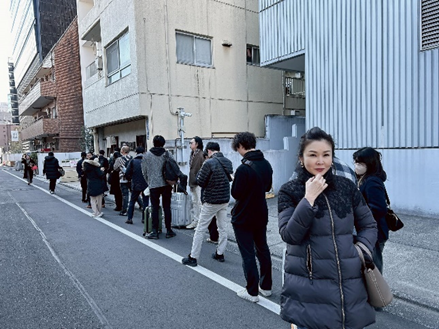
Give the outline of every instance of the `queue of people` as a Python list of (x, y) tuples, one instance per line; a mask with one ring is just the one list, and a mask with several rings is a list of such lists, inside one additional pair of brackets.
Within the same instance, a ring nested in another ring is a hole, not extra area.
[[(278, 214), (279, 234), (286, 244), (285, 275), (281, 295), (281, 317), (295, 328), (363, 328), (375, 322), (375, 310), (369, 303), (362, 273), (362, 263), (354, 243), (361, 242), (372, 252), (373, 260), (365, 253), (366, 265), (383, 271), (383, 250), (390, 233), (385, 220), (387, 208), (385, 182), (387, 177), (381, 162), (381, 154), (373, 148), (365, 147), (353, 153), (355, 172), (335, 156), (335, 144), (331, 135), (315, 126), (301, 137), (298, 150), (298, 164), (291, 179), (280, 188), (278, 196)], [(190, 142), (191, 148), (189, 182), (192, 198), (192, 217), (187, 229), (195, 229), (190, 254), (181, 260), (184, 265), (197, 266), (205, 233), (215, 218), (216, 226), (207, 241), (216, 243), (217, 247), (211, 258), (223, 263), (227, 242), (227, 210), (231, 195), (235, 199), (231, 222), (241, 256), (246, 288), (236, 294), (249, 302), (259, 302), (258, 294), (267, 297), (272, 294), (272, 264), (267, 238), (268, 209), (264, 193), (271, 190), (273, 170), (261, 151), (256, 149), (256, 137), (251, 132), (235, 134), (231, 148), (242, 156), (241, 165), (234, 171), (231, 161), (224, 156), (218, 143), (209, 141), (203, 152), (203, 140), (196, 135)], [(114, 152), (109, 162), (102, 153), (99, 157), (83, 153), (77, 167), (78, 177), (81, 181), (83, 203), (90, 201), (94, 216), (102, 217), (102, 201), (108, 181), (120, 215), (128, 217), (125, 223), (133, 224), (134, 205), (138, 201), (144, 209), (151, 200), (152, 232), (145, 238), (160, 239), (159, 217), (160, 199), (163, 209), (167, 239), (177, 235), (172, 229), (171, 197), (172, 187), (165, 178), (162, 169), (166, 161), (175, 161), (166, 149), (164, 136), (157, 135), (153, 139), (154, 146), (147, 152), (141, 147), (136, 148), (136, 156), (132, 159), (128, 145)], [(51, 182), (50, 186), (51, 194), (55, 189), (51, 176), (58, 171), (59, 163), (50, 152), (46, 158), (43, 171)], [(32, 162), (24, 156), (22, 162), (30, 169)], [(26, 168), (29, 182), (32, 177)]]

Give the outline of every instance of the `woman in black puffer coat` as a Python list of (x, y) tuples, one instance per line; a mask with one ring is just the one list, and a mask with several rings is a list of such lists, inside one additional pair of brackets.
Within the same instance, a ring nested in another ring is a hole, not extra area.
[[(376, 223), (366, 203), (354, 183), (347, 178), (333, 175), (331, 168), (334, 154), (334, 144), (332, 137), (319, 128), (313, 128), (302, 136), (298, 152), (301, 165), (297, 167), (298, 177), (282, 186), (279, 192), (278, 202), (279, 218), (279, 231), (282, 238), (287, 244), (284, 284), (281, 295), (281, 318), (301, 328), (315, 329), (324, 328), (363, 328), (375, 322), (375, 309), (367, 302), (368, 298), (362, 274), (362, 264), (354, 244), (359, 240), (372, 251), (377, 237)], [(353, 227), (358, 235), (353, 236)]]
[(372, 213), (374, 218), (377, 223), (378, 233), (378, 238), (374, 248), (373, 257), (373, 261), (382, 274), (383, 272), (383, 255), (382, 255), (385, 244), (389, 237), (389, 229), (385, 217), (387, 210), (386, 195), (384, 183), (387, 178), (386, 172), (383, 169), (381, 162), (381, 153), (370, 147), (366, 147), (357, 151), (352, 155), (355, 163), (355, 170), (358, 180), (358, 186)]
[(60, 171), (58, 170), (63, 168), (59, 165), (59, 160), (54, 157), (54, 153), (49, 151), (48, 156), (45, 157), (45, 158), (43, 170), (43, 174), (45, 174), (47, 179), (49, 179), (50, 183), (49, 184), (49, 189), (51, 194), (54, 194), (56, 185), (56, 180), (61, 177)]
[(102, 200), (106, 185), (103, 179), (105, 175), (105, 169), (100, 167), (99, 159), (95, 157), (93, 160), (84, 160), (82, 165), (83, 169), (83, 173), (87, 180), (87, 188), (90, 199), (91, 206), (93, 211), (93, 215), (97, 217), (101, 217), (103, 215), (102, 210)]

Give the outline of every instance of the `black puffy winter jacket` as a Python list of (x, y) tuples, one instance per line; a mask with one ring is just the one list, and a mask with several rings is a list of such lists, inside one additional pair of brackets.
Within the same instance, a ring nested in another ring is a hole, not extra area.
[[(324, 175), (328, 186), (317, 198), (313, 206), (304, 198), (305, 190), (305, 183), (311, 176), (305, 169), (298, 178), (283, 185), (280, 190), (278, 198), (279, 216), (279, 231), (282, 238), (287, 244), (287, 252), (285, 262), (285, 280), (281, 295), (281, 318), (298, 326), (315, 329), (324, 328), (349, 328), (358, 329), (363, 328), (375, 322), (375, 311), (369, 303), (361, 269), (362, 265), (354, 243), (359, 240), (372, 251), (377, 237), (376, 223), (363, 197), (353, 182), (346, 178), (333, 175), (330, 170)], [(358, 235), (353, 236), (354, 225)]]
[(219, 204), (228, 203), (230, 199), (230, 183), (226, 171), (229, 175), (233, 175), (233, 168), (232, 163), (229, 159), (225, 158), (221, 152), (215, 152), (210, 159), (206, 160), (197, 175), (197, 183), (202, 189), (202, 197), (201, 199), (202, 203)]

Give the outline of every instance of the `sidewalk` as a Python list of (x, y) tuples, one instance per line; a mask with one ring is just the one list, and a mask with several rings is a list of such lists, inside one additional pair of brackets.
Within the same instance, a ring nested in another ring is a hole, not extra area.
[[(421, 308), (430, 313), (437, 314), (437, 322), (432, 324), (433, 327), (439, 327), (439, 240), (439, 219), (410, 216), (410, 215), (399, 214), (405, 225), (399, 232), (390, 232), (390, 238), (386, 245), (384, 252), (384, 275), (391, 288), (395, 298), (391, 305), (386, 308), (388, 312), (400, 315), (404, 314), (404, 318), (423, 317), (419, 310), (414, 308)], [(269, 210), (269, 220), (267, 230), (267, 239), (273, 258), (273, 266), (279, 270), (282, 270), (282, 260), (285, 244), (281, 239), (278, 230), (277, 207), (277, 197), (267, 199)], [(61, 184), (80, 191), (80, 182), (61, 183)], [(236, 243), (231, 223), (228, 227), (228, 237), (231, 242)], [(113, 196), (109, 195), (105, 199), (114, 202)], [(229, 217), (232, 206), (229, 205)]]

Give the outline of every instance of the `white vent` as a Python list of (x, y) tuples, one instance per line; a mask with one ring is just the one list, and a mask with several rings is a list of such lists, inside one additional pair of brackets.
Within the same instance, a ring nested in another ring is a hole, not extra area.
[(439, 0), (421, 0), (421, 49), (426, 50), (434, 48), (439, 47)]

